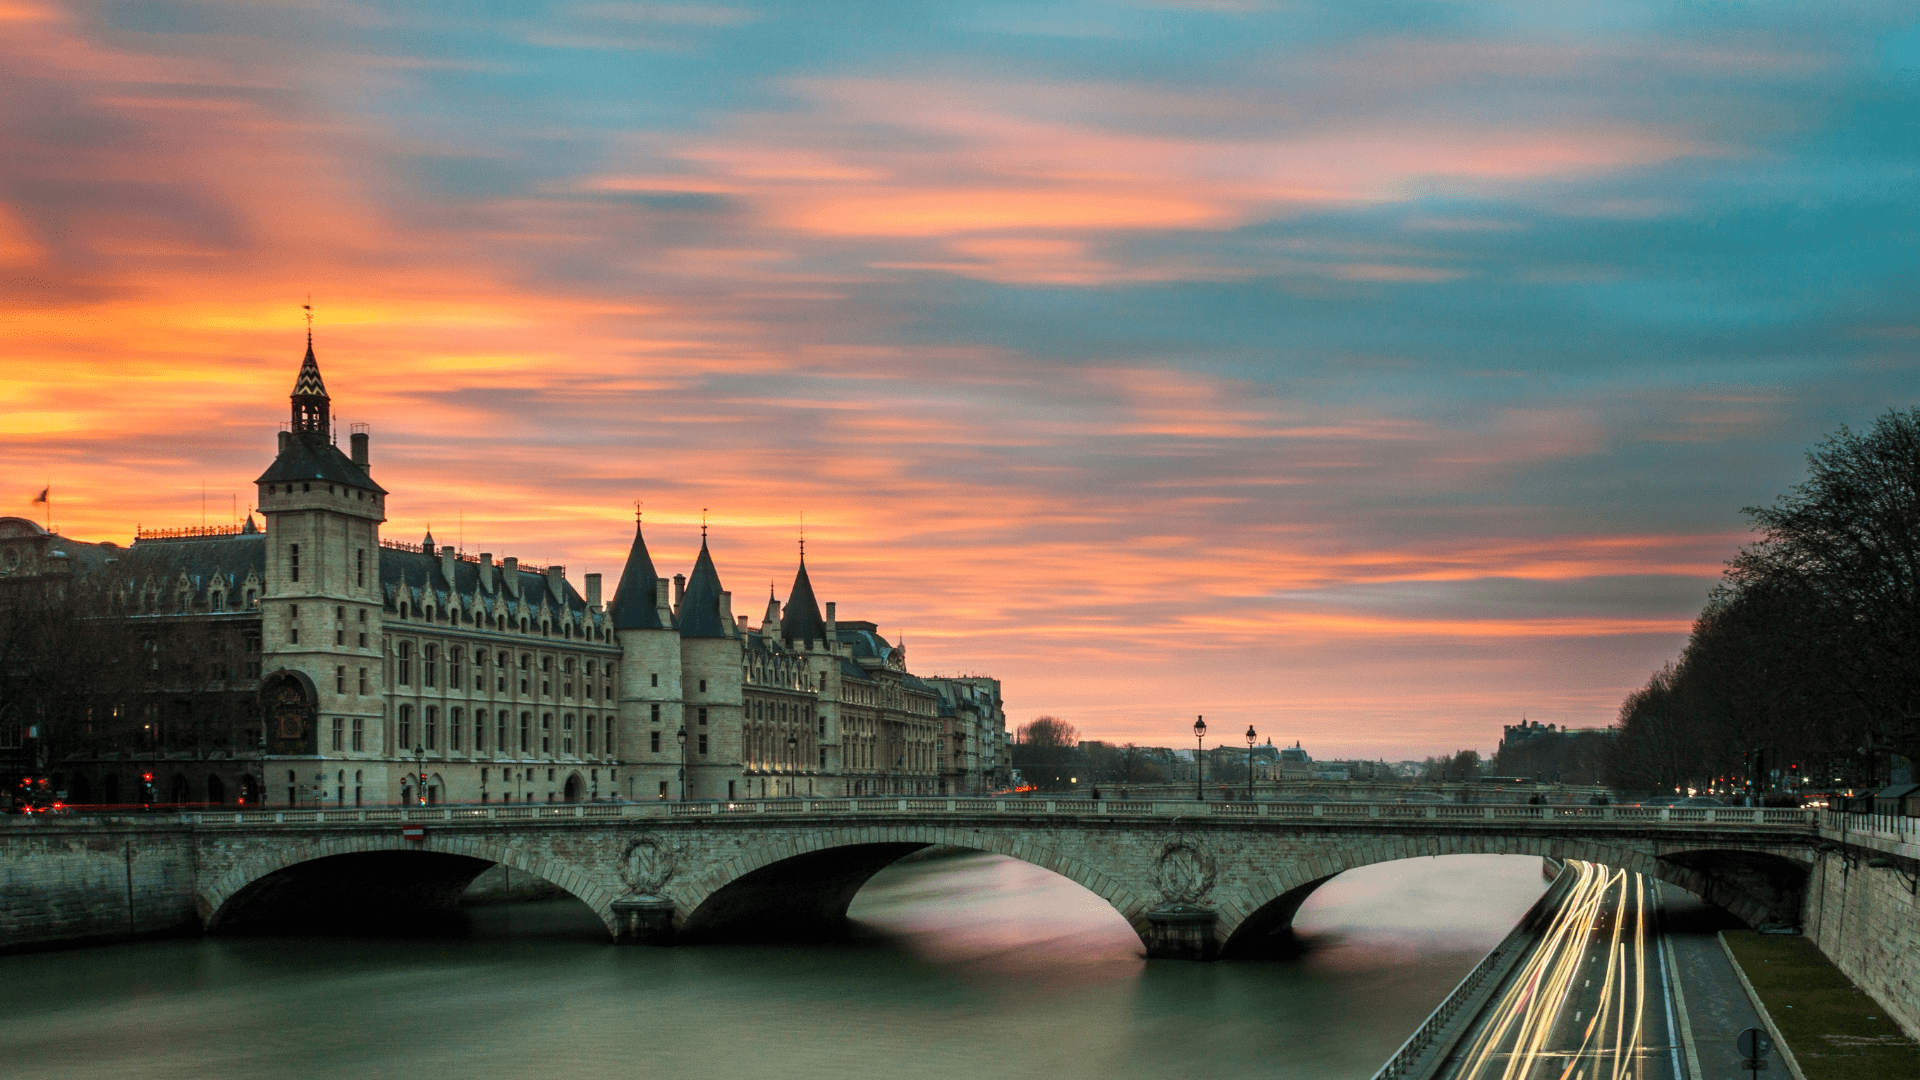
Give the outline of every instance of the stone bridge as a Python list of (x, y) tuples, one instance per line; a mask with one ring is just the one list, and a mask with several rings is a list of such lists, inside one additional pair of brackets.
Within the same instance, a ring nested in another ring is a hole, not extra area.
[(546, 879), (589, 905), (620, 941), (809, 940), (840, 934), (850, 900), (874, 872), (912, 852), (936, 844), (1002, 854), (1057, 872), (1102, 897), (1137, 930), (1151, 957), (1252, 956), (1287, 945), (1293, 915), (1316, 888), (1344, 870), (1396, 859), (1486, 852), (1585, 859), (1644, 873), (1686, 889), (1754, 924), (1798, 924), (1819, 837), (1816, 813), (1797, 810), (1310, 803), (1109, 802), (981, 799), (869, 799), (747, 802), (486, 806), (188, 813), (139, 819), (53, 819), (0, 827), (0, 853), (26, 839), (115, 835), (103, 849), (117, 857), (126, 831), (128, 918), (133, 918), (135, 848), (166, 842), (180, 849), (195, 919), (208, 930), (303, 919), (351, 908), (377, 919), (449, 907), (472, 878), (495, 862)]

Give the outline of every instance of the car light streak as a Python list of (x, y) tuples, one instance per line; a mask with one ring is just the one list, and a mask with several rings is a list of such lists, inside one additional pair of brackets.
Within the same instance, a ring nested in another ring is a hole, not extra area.
[(1648, 1007), (1660, 1008), (1667, 998), (1663, 972), (1658, 1002), (1649, 999), (1648, 966), (1662, 962), (1651, 951), (1660, 945), (1645, 876), (1581, 861), (1567, 862), (1574, 881), (1540, 941), (1495, 1001), (1483, 1013), (1483, 1022), (1452, 1075), (1460, 1080), (1678, 1080), (1679, 1070), (1667, 1071), (1667, 1057), (1644, 1045)]

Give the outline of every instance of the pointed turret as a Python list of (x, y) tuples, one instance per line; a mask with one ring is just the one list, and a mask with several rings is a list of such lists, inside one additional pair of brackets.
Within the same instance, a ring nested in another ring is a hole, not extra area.
[(808, 575), (802, 548), (799, 565), (780, 626), (782, 640), (789, 641), (827, 641), (826, 627)]
[(773, 583), (770, 579), (769, 588), (769, 597), (761, 628), (763, 634), (771, 634), (779, 628), (781, 621), (781, 609), (774, 591)]
[(704, 537), (702, 546), (679, 607), (679, 627), (682, 638), (695, 637), (717, 638), (729, 636), (726, 617), (722, 613), (722, 587)]
[(290, 398), (292, 409), (292, 430), (297, 431), (313, 431), (327, 436), (330, 426), (330, 400), (320, 373), (309, 332), (308, 346)]
[(429, 527), (428, 531), (425, 534), (421, 546), (422, 552), (427, 555), (431, 555), (435, 554), (436, 543)]
[(614, 627), (618, 630), (645, 629), (664, 629), (656, 605), (657, 575), (643, 537), (641, 523), (636, 519), (635, 536), (614, 596)]

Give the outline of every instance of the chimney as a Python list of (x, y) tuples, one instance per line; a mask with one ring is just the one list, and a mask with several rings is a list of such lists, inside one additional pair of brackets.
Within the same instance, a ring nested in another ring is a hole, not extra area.
[(749, 631), (748, 616), (744, 615), (738, 615), (736, 619), (738, 635), (744, 637)]
[(503, 557), (503, 579), (506, 591), (508, 595), (517, 599), (520, 593), (518, 573), (518, 557)]
[(281, 430), (278, 434), (278, 449), (280, 453), (284, 453), (290, 448), (292, 441), (292, 432), (288, 430)]
[(677, 613), (683, 599), (686, 579), (684, 575), (676, 574), (673, 579), (674, 588), (673, 593), (673, 604)]
[(480, 556), (480, 586), (484, 592), (492, 593), (494, 585), (494, 566), (491, 554), (482, 552)]
[(722, 590), (719, 595), (719, 613), (722, 623), (727, 629), (729, 636), (732, 636), (736, 628), (735, 621), (731, 608), (731, 594), (729, 590)]
[(602, 575), (597, 573), (585, 575), (586, 591), (586, 601), (590, 609), (599, 609), (602, 601)]
[(454, 549), (445, 545), (441, 545), (438, 550), (440, 558), (441, 571), (451, 591), (456, 589), (456, 561)]
[(834, 649), (837, 641), (836, 632), (836, 602), (826, 602), (826, 609), (825, 624), (826, 642), (829, 650)]
[(364, 472), (370, 470), (369, 449), (369, 434), (363, 430), (351, 433), (351, 456), (353, 463)]
[(656, 614), (663, 628), (671, 628), (673, 624), (673, 611), (669, 601), (669, 582), (665, 579), (656, 579)]
[(547, 570), (547, 585), (556, 610), (563, 612), (567, 609), (564, 602), (566, 595), (565, 567), (560, 565), (550, 565)]

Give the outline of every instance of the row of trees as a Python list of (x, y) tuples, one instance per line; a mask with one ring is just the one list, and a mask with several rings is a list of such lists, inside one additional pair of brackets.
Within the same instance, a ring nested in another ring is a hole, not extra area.
[(1761, 537), (1740, 550), (1702, 612), (1678, 661), (1660, 670), (1624, 702), (1608, 771), (1610, 783), (1633, 789), (1664, 790), (1743, 782), (1754, 749), (1766, 751), (1767, 771), (1777, 778), (1803, 777), (1814, 787), (1884, 783), (1895, 760), (1920, 757), (1920, 414), (1920, 408), (1882, 415), (1866, 433), (1842, 429), (1808, 454), (1808, 479), (1772, 505), (1745, 510)]

